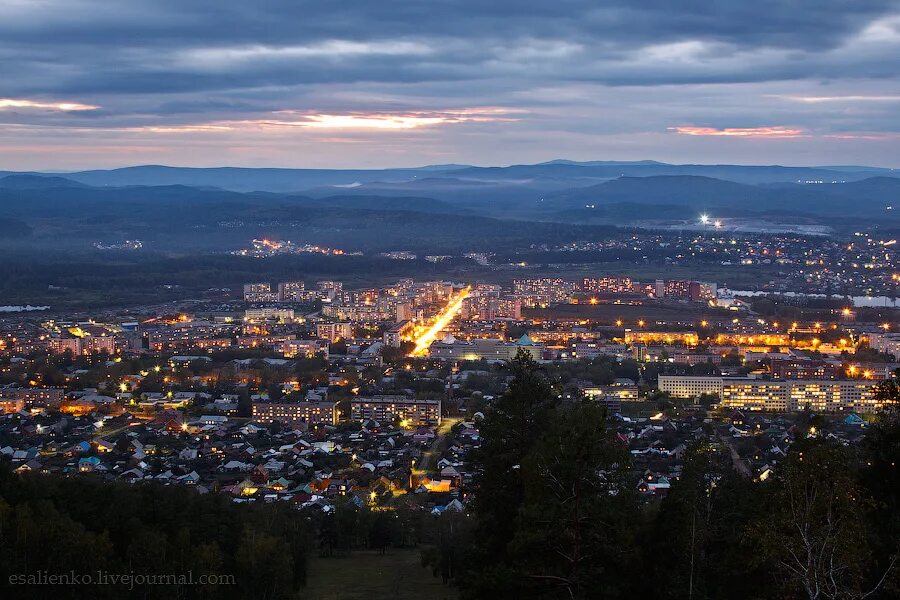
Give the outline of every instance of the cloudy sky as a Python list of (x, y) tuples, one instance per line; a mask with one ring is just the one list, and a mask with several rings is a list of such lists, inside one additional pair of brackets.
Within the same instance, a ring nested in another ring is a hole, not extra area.
[(83, 169), (153, 163), (197, 166), (378, 167), (441, 163), (508, 164), (554, 159), (807, 164), (865, 164), (900, 167), (900, 0), (553, 0), (409, 0), (401, 2), (386, 0), (0, 0), (0, 169)]

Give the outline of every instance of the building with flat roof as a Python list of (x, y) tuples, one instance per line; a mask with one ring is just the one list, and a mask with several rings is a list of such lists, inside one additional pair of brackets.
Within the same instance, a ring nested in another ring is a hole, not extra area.
[(452, 360), (479, 360), (508, 361), (514, 359), (519, 350), (527, 351), (535, 360), (543, 359), (544, 345), (534, 343), (527, 335), (523, 335), (520, 339), (514, 342), (509, 342), (499, 339), (475, 339), (468, 341), (461, 341), (449, 336), (443, 340), (433, 342), (429, 348), (429, 357), (434, 358)]
[(403, 396), (375, 396), (366, 398), (362, 397), (351, 399), (351, 420), (363, 422), (369, 420), (374, 420), (384, 424), (397, 420), (407, 426), (437, 425), (441, 423), (441, 399), (416, 399)]
[(658, 387), (661, 392), (667, 393), (671, 396), (679, 398), (694, 398), (704, 394), (715, 394), (721, 397), (722, 393), (723, 377), (719, 376), (681, 376), (659, 375), (658, 380)]
[(658, 389), (675, 397), (694, 398), (704, 394), (716, 394), (720, 399), (721, 405), (733, 408), (786, 412), (807, 409), (830, 412), (843, 411), (874, 412), (884, 407), (884, 402), (874, 398), (877, 381), (858, 379), (765, 379), (706, 376), (669, 376), (661, 375), (659, 379)]
[(338, 412), (336, 402), (325, 400), (317, 401), (283, 402), (252, 402), (252, 419), (261, 423), (279, 422), (290, 425), (304, 423), (308, 425), (335, 425), (338, 421)]

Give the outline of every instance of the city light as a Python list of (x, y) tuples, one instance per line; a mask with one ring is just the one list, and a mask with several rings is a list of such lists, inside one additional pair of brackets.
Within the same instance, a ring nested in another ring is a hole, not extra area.
[(700, 217), (700, 222), (705, 225), (709, 223), (709, 216), (706, 214), (701, 214)]

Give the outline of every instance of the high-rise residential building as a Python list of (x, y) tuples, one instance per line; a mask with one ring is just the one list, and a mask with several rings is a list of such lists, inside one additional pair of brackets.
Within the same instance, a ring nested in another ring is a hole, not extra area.
[(301, 302), (306, 299), (305, 284), (303, 281), (293, 281), (289, 282), (282, 282), (278, 284), (277, 293), (278, 301), (283, 302)]
[(634, 290), (634, 282), (631, 277), (623, 276), (607, 276), (603, 277), (589, 277), (583, 278), (580, 286), (582, 293), (632, 293)]
[(272, 291), (271, 284), (267, 283), (250, 283), (243, 286), (243, 297), (246, 302), (274, 302), (278, 300), (278, 295)]
[(333, 300), (341, 294), (343, 290), (343, 285), (341, 282), (328, 280), (318, 281), (316, 285), (321, 298), (329, 300)]
[(332, 322), (330, 323), (321, 323), (317, 324), (317, 336), (322, 339), (332, 341), (350, 338), (353, 336), (353, 328), (351, 323), (347, 322)]

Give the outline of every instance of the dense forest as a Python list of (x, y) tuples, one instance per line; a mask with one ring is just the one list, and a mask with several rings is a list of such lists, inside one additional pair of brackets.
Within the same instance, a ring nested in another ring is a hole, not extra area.
[[(306, 556), (311, 537), (307, 521), (289, 507), (276, 505), (238, 506), (222, 494), (201, 495), (188, 488), (110, 483), (91, 478), (64, 478), (36, 475), (23, 477), (0, 469), (0, 580), (5, 598), (47, 598), (49, 593), (58, 598), (121, 598), (126, 590), (134, 593), (133, 597), (162, 598), (288, 598), (306, 582)], [(53, 574), (74, 573), (98, 578), (100, 572), (116, 575), (190, 575), (197, 581), (203, 576), (219, 577), (218, 585), (169, 585), (137, 586), (131, 591), (128, 585), (84, 585), (80, 586), (12, 585), (14, 577), (36, 577), (42, 572)]]

